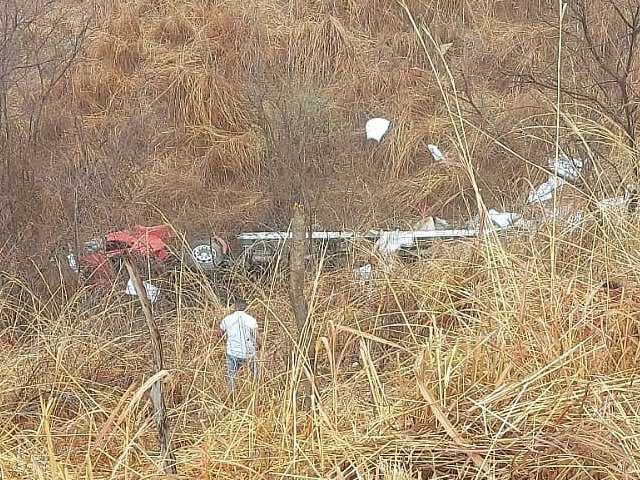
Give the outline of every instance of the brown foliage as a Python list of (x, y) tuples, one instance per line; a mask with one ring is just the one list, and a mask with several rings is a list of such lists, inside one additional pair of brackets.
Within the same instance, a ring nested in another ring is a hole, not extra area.
[(117, 72), (121, 72), (127, 74), (133, 73), (143, 60), (145, 55), (143, 43), (142, 39), (124, 40), (114, 36), (105, 36), (95, 47), (96, 56), (100, 60), (107, 66)]
[(230, 80), (209, 69), (200, 68), (196, 69), (182, 68), (172, 71), (168, 78), (169, 86), (166, 91), (165, 98), (168, 104), (170, 113), (175, 120), (188, 127), (201, 128), (211, 128), (225, 132), (240, 132), (245, 129), (250, 118), (250, 105), (248, 97), (241, 87)]
[[(480, 188), (491, 207), (518, 208), (526, 194), (526, 181), (537, 182), (543, 176), (535, 166), (552, 153), (555, 131), (550, 99), (533, 88), (515, 85), (503, 72), (524, 73), (531, 64), (555, 64), (557, 32), (553, 2), (480, 2), (412, 0), (406, 3), (421, 29), (431, 32), (436, 43), (423, 49), (403, 9), (397, 3), (374, 0), (339, 2), (277, 2), (262, 0), (246, 5), (235, 2), (187, 2), (168, 5), (124, 0), (99, 2), (83, 58), (73, 64), (39, 109), (36, 96), (12, 95), (10, 108), (21, 130), (28, 133), (30, 124), (40, 125), (42, 141), (59, 163), (28, 166), (39, 177), (31, 184), (37, 192), (39, 182), (57, 179), (65, 208), (77, 201), (81, 211), (96, 213), (78, 219), (86, 230), (102, 229), (115, 219), (146, 218), (155, 207), (175, 221), (200, 221), (178, 218), (188, 213), (207, 217), (212, 225), (237, 208), (243, 219), (281, 229), (287, 224), (289, 203), (302, 195), (318, 228), (392, 226), (410, 223), (426, 213), (456, 220), (474, 213), (475, 201), (469, 171), (451, 166), (468, 157)], [(630, 152), (619, 145), (618, 133), (597, 128), (579, 117), (571, 119), (600, 144), (608, 142), (611, 161), (628, 158)], [(392, 127), (380, 144), (364, 140), (364, 122), (373, 115), (390, 118)], [(455, 163), (434, 165), (426, 144), (437, 143)], [(108, 207), (93, 208), (95, 191), (106, 192), (102, 201), (114, 205), (103, 225), (93, 225)], [(71, 158), (77, 171), (91, 170), (94, 181), (86, 174), (58, 175)], [(467, 124), (461, 136), (454, 99), (458, 101)], [(569, 128), (561, 130), (561, 142), (576, 142), (576, 133)], [(67, 187), (61, 178), (76, 178), (93, 185)], [(607, 41), (606, 29), (594, 25), (597, 41)], [(579, 65), (574, 65), (567, 82), (581, 78)], [(449, 44), (443, 58), (438, 58), (436, 47)], [(142, 130), (130, 126), (135, 117), (146, 127)], [(223, 188), (237, 193), (229, 198), (218, 193)], [(602, 24), (611, 25), (611, 11), (607, 10)], [(254, 198), (260, 198), (259, 207), (249, 213)], [(38, 111), (39, 122), (29, 120), (32, 111)], [(584, 115), (578, 104), (571, 111)], [(246, 228), (241, 221), (231, 229)], [(31, 32), (34, 41), (44, 37)], [(213, 199), (205, 207), (202, 199)]]
[(123, 77), (109, 69), (91, 66), (81, 66), (74, 72), (73, 85), (73, 91), (74, 97), (80, 111), (91, 112), (100, 112), (108, 109), (112, 102), (118, 96), (122, 96), (126, 83)]
[(180, 13), (177, 13), (163, 18), (159, 21), (154, 30), (153, 36), (157, 41), (166, 42), (172, 45), (183, 45), (193, 38), (195, 33), (195, 29), (192, 23)]

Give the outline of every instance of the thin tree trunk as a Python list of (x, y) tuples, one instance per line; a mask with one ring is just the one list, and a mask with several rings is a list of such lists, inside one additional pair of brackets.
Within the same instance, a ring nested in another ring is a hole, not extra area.
[[(290, 250), (290, 279), (289, 294), (298, 332), (298, 352), (302, 364), (307, 367), (309, 375), (313, 377), (314, 353), (314, 344), (312, 340), (313, 329), (308, 313), (308, 307), (304, 292), (305, 286), (305, 263), (307, 249), (306, 239), (305, 216), (303, 206), (297, 203), (293, 205), (292, 232), (292, 242)], [(306, 375), (303, 380), (304, 406), (308, 408), (310, 404), (312, 383)]]
[[(170, 436), (170, 429), (167, 417), (163, 391), (163, 384), (162, 377), (152, 385), (150, 394), (154, 409), (154, 416), (163, 459), (165, 473), (170, 474), (177, 474), (176, 459), (171, 445)], [(147, 325), (149, 329), (153, 363), (153, 374), (155, 375), (163, 369), (163, 358), (161, 337), (152, 312), (150, 301), (147, 296), (145, 287), (137, 271), (130, 258), (125, 257), (124, 262), (135, 289), (143, 310)]]

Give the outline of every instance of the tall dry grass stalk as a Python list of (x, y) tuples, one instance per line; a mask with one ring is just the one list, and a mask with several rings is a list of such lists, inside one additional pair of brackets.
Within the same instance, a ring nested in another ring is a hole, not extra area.
[[(190, 478), (323, 477), (364, 478), (432, 477), (447, 478), (533, 478), (608, 476), (615, 479), (634, 474), (639, 466), (635, 439), (638, 391), (633, 373), (638, 356), (638, 327), (635, 315), (640, 287), (634, 273), (639, 261), (633, 253), (640, 227), (611, 220), (604, 231), (597, 223), (586, 223), (582, 234), (592, 239), (579, 245), (577, 236), (557, 237), (556, 278), (551, 282), (549, 257), (540, 238), (513, 237), (506, 248), (487, 237), (480, 248), (474, 241), (439, 245), (437, 256), (379, 276), (364, 290), (354, 282), (350, 268), (315, 274), (307, 292), (312, 319), (318, 329), (315, 375), (310, 378), (315, 393), (311, 411), (300, 411), (299, 382), (306, 377), (301, 365), (291, 362), (295, 328), (284, 285), (242, 283), (265, 334), (265, 346), (259, 355), (261, 374), (255, 385), (243, 371), (235, 400), (224, 393), (224, 346), (214, 330), (225, 310), (202, 279), (186, 275), (163, 291), (165, 304), (156, 307), (165, 354), (167, 403), (180, 474)], [(81, 290), (58, 309), (44, 308), (47, 299), (30, 291), (24, 283), (6, 278), (0, 296), (3, 306), (2, 365), (4, 417), (2, 466), (8, 478), (37, 478), (39, 474), (117, 478), (156, 475), (162, 467), (146, 394), (134, 395), (149, 378), (143, 313), (118, 293), (90, 302), (89, 290)], [(35, 451), (49, 452), (36, 460)]]
[[(328, 107), (315, 112), (318, 124), (331, 126), (320, 133), (317, 145), (296, 156), (313, 157), (314, 171), (304, 173), (312, 202), (327, 205), (316, 213), (322, 225), (356, 225), (355, 218), (370, 217), (384, 225), (402, 222), (407, 213), (394, 202), (377, 201), (369, 192), (419, 185), (432, 161), (425, 147), (430, 141), (440, 144), (451, 157), (474, 157), (474, 176), (490, 206), (516, 208), (526, 194), (521, 182), (537, 182), (542, 158), (552, 154), (555, 137), (550, 103), (536, 88), (513, 84), (514, 76), (525, 74), (534, 66), (555, 66), (557, 31), (552, 2), (407, 1), (420, 31), (426, 27), (435, 43), (428, 43), (434, 68), (399, 4), (374, 0), (342, 2), (255, 2), (249, 7), (230, 0), (213, 5), (203, 1), (160, 5), (128, 0), (97, 3), (84, 56), (67, 71), (62, 86), (49, 96), (56, 101), (43, 107), (41, 139), (47, 143), (33, 161), (38, 178), (36, 196), (54, 182), (63, 191), (59, 171), (83, 151), (92, 165), (112, 165), (125, 186), (109, 196), (114, 216), (125, 222), (142, 215), (149, 202), (177, 217), (185, 212), (204, 212), (200, 199), (217, 197), (220, 186), (236, 191), (245, 188), (246, 196), (267, 195), (268, 208), (256, 213), (256, 222), (269, 223), (285, 216), (283, 202), (293, 193), (274, 193), (272, 172), (288, 168), (291, 159), (267, 153), (268, 134), (280, 127), (258, 116), (264, 102), (291, 95), (290, 84), (305, 84), (321, 93)], [(599, 113), (578, 104), (563, 105), (564, 124), (576, 123), (577, 128), (561, 128), (562, 142), (588, 143), (594, 151), (601, 190), (606, 190), (604, 175), (628, 165), (635, 154), (618, 141), (622, 133)], [(458, 175), (453, 192), (428, 198), (429, 208), (442, 216), (466, 210), (473, 193), (473, 182)], [(9, 94), (9, 112), (22, 135), (29, 131), (35, 99), (20, 93), (15, 86)], [(391, 118), (393, 127), (380, 146), (364, 143), (363, 123), (373, 115)], [(129, 119), (140, 114), (148, 128), (136, 138), (146, 148), (120, 155), (119, 146), (129, 134)], [(614, 14), (597, 1), (590, 8), (603, 13), (602, 25), (595, 25), (597, 39), (606, 43)], [(460, 149), (459, 128), (451, 129), (450, 111), (468, 121), (464, 152)], [(577, 66), (563, 70), (564, 85), (583, 86), (584, 72)], [(56, 102), (72, 106), (64, 113), (78, 125), (55, 121)], [(39, 215), (56, 231), (62, 228), (63, 209), (57, 205), (58, 216)], [(351, 200), (339, 195), (323, 198), (330, 182), (332, 192), (363, 187)], [(25, 76), (19, 87), (27, 92), (35, 86), (36, 76)], [(420, 211), (425, 199), (418, 192), (407, 211)], [(206, 216), (212, 217), (226, 205), (208, 205)], [(442, 98), (460, 98), (455, 111)], [(88, 206), (93, 200), (85, 191), (79, 202)], [(173, 170), (162, 159), (176, 157)], [(97, 179), (112, 174), (104, 167)], [(447, 47), (441, 58), (434, 47)], [(32, 32), (34, 45), (43, 38)], [(578, 138), (577, 131), (584, 132), (584, 142)], [(82, 228), (92, 229), (91, 219)]]
[[(235, 399), (224, 394), (224, 346), (214, 328), (227, 310), (208, 281), (180, 269), (163, 287), (163, 298), (155, 310), (165, 350), (167, 403), (180, 475), (186, 478), (323, 478), (352, 479), (449, 478), (636, 478), (640, 472), (637, 375), (640, 291), (637, 218), (610, 211), (605, 214), (586, 212), (581, 228), (568, 232), (552, 219), (536, 233), (437, 243), (426, 257), (360, 284), (349, 267), (314, 271), (306, 293), (317, 334), (314, 375), (293, 356), (295, 329), (282, 278), (237, 279), (264, 331), (265, 347), (258, 355), (262, 374), (254, 385), (243, 372)], [(493, 77), (502, 61), (519, 70), (526, 55), (557, 62), (558, 37), (542, 43), (536, 33), (556, 31), (538, 17), (550, 2), (410, 2), (405, 10), (390, 2), (356, 0), (343, 4), (290, 2), (285, 5), (258, 2), (257, 11), (266, 12), (259, 34), (248, 34), (257, 17), (245, 6), (226, 1), (214, 19), (207, 4), (195, 1), (177, 16), (149, 5), (120, 2), (107, 7), (124, 13), (106, 29), (125, 44), (142, 39), (144, 61), (137, 64), (104, 49), (107, 65), (92, 63), (73, 70), (74, 97), (87, 135), (85, 157), (74, 172), (101, 173), (88, 167), (103, 154), (108, 131), (117, 138), (131, 98), (155, 122), (148, 155), (115, 180), (119, 209), (149, 212), (149, 203), (166, 206), (185, 228), (207, 231), (264, 223), (275, 202), (259, 179), (246, 180), (263, 172), (262, 137), (266, 126), (255, 126), (254, 100), (294, 76), (315, 80), (340, 108), (318, 110), (339, 125), (344, 139), (323, 175), (335, 174), (316, 195), (331, 193), (320, 226), (350, 215), (357, 226), (398, 225), (442, 212), (454, 199), (469, 212), (482, 214), (495, 201), (486, 190), (506, 182), (501, 169), (512, 168), (512, 177), (535, 183), (543, 158), (571, 139), (594, 158), (603, 144), (612, 163), (596, 163), (594, 182), (579, 197), (594, 202), (602, 190), (615, 191), (609, 175), (633, 156), (618, 128), (583, 106), (564, 103), (531, 90), (508, 89)], [(0, 467), (5, 478), (153, 478), (163, 470), (146, 387), (149, 381), (143, 313), (123, 293), (122, 279), (108, 292), (46, 280), (47, 290), (8, 273), (0, 277), (0, 419)], [(367, 117), (392, 113), (392, 129), (380, 145), (363, 144), (361, 126)], [(430, 165), (423, 145), (435, 137), (457, 164)], [(310, 410), (300, 410), (301, 382), (312, 385), (313, 401)], [(469, 104), (469, 94), (496, 116), (493, 123)], [(532, 20), (531, 29), (505, 23), (510, 18)], [(371, 245), (355, 250), (360, 259), (371, 259)], [(487, 34), (486, 26), (497, 27), (498, 37)], [(226, 172), (243, 172), (235, 183)], [(257, 83), (278, 80), (264, 89)]]

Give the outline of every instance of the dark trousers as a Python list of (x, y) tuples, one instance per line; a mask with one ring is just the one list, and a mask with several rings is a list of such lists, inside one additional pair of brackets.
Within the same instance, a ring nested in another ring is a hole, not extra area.
[(236, 373), (242, 366), (246, 364), (250, 366), (254, 380), (257, 376), (258, 372), (258, 365), (255, 357), (245, 358), (241, 358), (232, 356), (227, 354), (227, 365), (226, 382), (227, 390), (229, 391), (233, 390), (233, 379)]

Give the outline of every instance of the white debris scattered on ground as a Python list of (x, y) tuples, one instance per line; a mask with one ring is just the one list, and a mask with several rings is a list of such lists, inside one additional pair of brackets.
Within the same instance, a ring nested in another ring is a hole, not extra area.
[[(549, 160), (548, 167), (551, 172), (546, 182), (539, 186), (537, 190), (529, 193), (528, 204), (544, 203), (552, 199), (554, 191), (565, 184), (575, 182), (581, 177), (585, 162), (578, 158), (571, 158), (561, 154), (558, 158)], [(570, 200), (568, 204), (562, 199), (558, 205), (550, 206), (543, 206), (542, 210), (545, 220), (553, 219), (560, 222), (570, 230), (575, 230), (582, 224), (586, 216), (585, 205), (576, 204)], [(597, 200), (596, 206), (601, 213), (606, 215), (624, 213), (631, 197), (633, 186), (628, 184), (622, 196)]]
[[(501, 212), (492, 208), (487, 211), (487, 217), (496, 228), (501, 229), (516, 226), (527, 228), (526, 223), (522, 215), (512, 212)], [(477, 215), (466, 222), (464, 228), (471, 230), (476, 230), (480, 228), (480, 216)]]
[(365, 287), (372, 280), (373, 276), (373, 266), (368, 263), (354, 269), (354, 276), (357, 281), (361, 287)]
[(374, 118), (367, 121), (365, 125), (366, 137), (368, 139), (372, 139), (380, 142), (382, 138), (386, 133), (390, 125), (390, 121), (384, 118)]
[(357, 279), (365, 281), (370, 279), (372, 278), (373, 268), (371, 264), (368, 263), (356, 268), (355, 269), (355, 274)]
[(415, 242), (415, 237), (414, 232), (419, 231), (425, 231), (444, 230), (450, 228), (449, 223), (441, 218), (431, 216), (419, 221), (415, 223), (412, 231), (402, 231), (398, 230), (388, 231), (381, 231), (378, 239), (375, 244), (375, 248), (379, 253), (392, 254), (404, 247), (411, 247)]
[(562, 153), (558, 158), (550, 159), (548, 163), (550, 171), (554, 174), (570, 182), (576, 182), (580, 177), (584, 162), (580, 159), (570, 158)]
[(551, 172), (546, 182), (539, 186), (537, 190), (529, 193), (528, 200), (529, 204), (545, 202), (551, 199), (554, 191), (568, 182), (576, 182), (580, 177), (584, 164), (583, 160), (575, 158), (570, 158), (563, 154), (556, 158), (549, 159), (548, 164), (548, 168)]
[[(147, 297), (151, 302), (151, 303), (155, 303), (157, 301), (160, 294), (160, 289), (148, 281), (143, 281), (143, 284), (146, 291)], [(137, 292), (135, 287), (131, 278), (129, 278), (125, 290), (125, 294), (132, 296), (137, 296)]]
[(635, 197), (636, 187), (632, 184), (627, 184), (624, 189), (624, 194), (616, 197), (608, 198), (604, 198), (598, 201), (598, 206), (601, 211), (609, 211), (626, 212), (633, 197)]
[(578, 228), (581, 224), (584, 218), (583, 210), (579, 210), (574, 212), (567, 218), (566, 222), (570, 229), (572, 230)]
[(369, 263), (365, 263), (358, 267), (354, 268), (354, 277), (358, 285), (365, 293), (369, 294), (373, 294), (374, 267)]
[[(584, 204), (580, 202), (576, 203), (570, 201), (569, 203), (562, 203), (554, 206), (555, 208), (549, 205), (543, 207), (542, 212), (545, 220), (549, 220), (553, 219), (569, 229), (574, 230), (581, 226), (586, 216)], [(601, 214), (608, 216), (624, 214), (627, 210), (629, 200), (629, 196), (626, 192), (625, 195), (611, 198), (604, 198), (597, 201), (595, 205)]]
[(433, 144), (428, 144), (428, 148), (431, 154), (435, 161), (444, 161), (445, 157), (437, 145)]
[(381, 231), (378, 239), (375, 244), (376, 250), (383, 254), (392, 254), (404, 247), (410, 247), (414, 242), (414, 235), (410, 232), (402, 232), (398, 230), (392, 231)]
[(628, 212), (633, 193), (631, 189), (627, 187), (623, 195), (611, 198), (604, 198), (598, 201), (597, 205), (600, 212), (603, 216), (610, 219), (624, 215)]
[(602, 209), (614, 208), (618, 207), (624, 207), (628, 203), (628, 199), (624, 196), (617, 196), (619, 197), (601, 199), (598, 203), (598, 206)]
[(380, 231), (378, 239), (375, 243), (374, 248), (378, 253), (379, 262), (382, 267), (382, 270), (388, 273), (395, 267), (396, 263), (395, 255), (400, 249), (413, 247), (415, 243), (415, 232), (443, 230), (449, 229), (450, 225), (446, 220), (436, 217), (431, 216), (415, 223), (412, 231), (402, 231), (398, 230), (388, 231)]
[(497, 226), (501, 228), (504, 228), (518, 224), (522, 220), (522, 216), (519, 214), (511, 212), (499, 212), (494, 209), (488, 209), (488, 215), (489, 219)]
[(67, 261), (70, 268), (77, 273), (81, 272), (80, 271), (79, 265), (76, 257), (74, 253), (70, 252), (67, 256)]
[(539, 186), (537, 190), (530, 193), (528, 197), (528, 204), (540, 203), (545, 202), (551, 199), (554, 191), (565, 183), (563, 179), (557, 176), (553, 175), (549, 175), (548, 181)]

